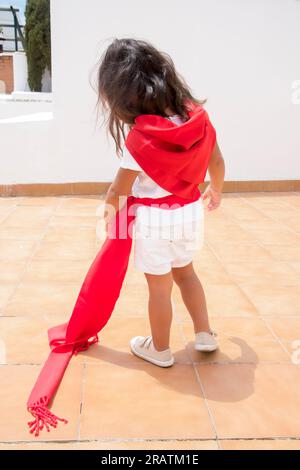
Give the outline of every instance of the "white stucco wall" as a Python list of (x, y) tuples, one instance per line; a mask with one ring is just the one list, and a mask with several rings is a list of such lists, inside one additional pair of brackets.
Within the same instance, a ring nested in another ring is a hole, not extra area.
[[(96, 130), (94, 108), (96, 96), (89, 84), (89, 72), (113, 37), (129, 36), (148, 40), (171, 55), (178, 69), (190, 84), (195, 95), (208, 98), (207, 109), (216, 128), (226, 163), (226, 180), (300, 179), (300, 81), (299, 45), (300, 41), (300, 0), (187, 0), (152, 0), (149, 8), (139, 0), (116, 0), (109, 2), (94, 0), (51, 0), (53, 73), (52, 78), (54, 120), (42, 123), (47, 132), (39, 128), (27, 135), (45, 140), (46, 151), (31, 159), (31, 144), (28, 137), (23, 148), (24, 160), (13, 166), (14, 156), (4, 163), (7, 170), (1, 171), (0, 183), (33, 182), (110, 181), (118, 165), (113, 143), (107, 140), (104, 130)], [(19, 129), (11, 127), (9, 132), (17, 134)], [(35, 148), (35, 152), (40, 151), (39, 143)], [(0, 125), (0, 139), (4, 128)]]
[(29, 91), (28, 80), (27, 82), (28, 73), (27, 60), (25, 52), (15, 52), (13, 55), (13, 65), (14, 87), (14, 91), (17, 92)]

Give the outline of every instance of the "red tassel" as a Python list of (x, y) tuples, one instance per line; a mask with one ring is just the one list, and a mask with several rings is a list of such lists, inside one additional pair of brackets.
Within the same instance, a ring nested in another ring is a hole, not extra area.
[(35, 419), (27, 423), (30, 429), (30, 433), (33, 433), (37, 437), (44, 427), (46, 428), (48, 433), (50, 430), (50, 426), (56, 428), (59, 421), (64, 422), (66, 424), (68, 421), (55, 415), (48, 409), (46, 405), (47, 401), (47, 397), (42, 397), (39, 402), (29, 407), (28, 410), (33, 415)]

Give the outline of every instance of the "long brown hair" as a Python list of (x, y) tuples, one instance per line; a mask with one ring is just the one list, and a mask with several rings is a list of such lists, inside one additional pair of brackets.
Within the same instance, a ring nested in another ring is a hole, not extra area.
[(188, 118), (187, 111), (183, 100), (188, 99), (201, 105), (206, 101), (196, 99), (192, 94), (189, 87), (182, 76), (176, 71), (175, 66), (171, 58), (167, 53), (160, 51), (147, 41), (129, 38), (115, 39), (110, 44), (101, 57), (97, 74), (97, 86), (98, 96), (97, 105), (102, 104), (104, 112), (108, 114), (107, 121), (108, 129), (115, 142), (117, 155), (121, 155), (122, 151), (121, 136), (125, 140), (125, 127), (131, 128), (135, 123), (135, 118), (141, 114), (153, 114), (166, 116), (166, 108), (174, 114), (180, 115), (184, 119)]

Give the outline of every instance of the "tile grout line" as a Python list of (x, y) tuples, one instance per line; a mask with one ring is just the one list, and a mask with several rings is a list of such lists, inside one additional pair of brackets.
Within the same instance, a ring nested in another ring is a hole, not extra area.
[(215, 442), (216, 442), (218, 449), (216, 450), (223, 450), (221, 444), (220, 438), (217, 437)]
[(17, 202), (15, 205), (12, 205), (12, 210), (8, 211), (10, 212), (6, 214), (0, 219), (0, 224), (1, 224), (12, 214), (18, 209), (19, 205)]
[(189, 357), (196, 377), (196, 381), (198, 382), (204, 403), (210, 420), (210, 423), (214, 432), (215, 436), (214, 440), (217, 442), (218, 438), (218, 435), (215, 420), (212, 412), (209, 405), (205, 394), (204, 387), (201, 380), (200, 375), (192, 358), (189, 351), (186, 347), (187, 343), (187, 339), (181, 325), (179, 325), (180, 329), (181, 335), (183, 339), (188, 356)]
[(262, 319), (264, 323), (269, 330), (272, 335), (277, 339), (277, 341), (281, 347), (287, 354), (289, 356), (291, 363), (291, 354), (279, 336), (276, 334), (266, 318), (262, 317)]
[(77, 429), (77, 436), (78, 440), (80, 440), (81, 432), (81, 424), (82, 412), (84, 404), (84, 398), (86, 381), (87, 369), (88, 365), (85, 357), (82, 364), (81, 362), (82, 370), (82, 378), (80, 390), (80, 403), (78, 420)]
[[(300, 237), (300, 233), (295, 231), (291, 228), (283, 224), (282, 223), (280, 220), (273, 216), (268, 216), (269, 218), (275, 222), (282, 224), (285, 229), (286, 229), (293, 234)], [(283, 262), (287, 265), (297, 274), (299, 274), (299, 273), (290, 263), (290, 261), (277, 261), (279, 260), (272, 257), (274, 261), (279, 262)], [(246, 203), (251, 207), (252, 207), (256, 208), (245, 198), (244, 198)], [(257, 209), (261, 214), (265, 216), (265, 214), (261, 209)], [(263, 248), (267, 250), (269, 250), (266, 248), (262, 245)]]
[[(290, 203), (282, 200), (281, 196), (279, 196), (278, 199), (280, 199), (280, 203), (282, 206), (283, 211), (285, 207), (286, 208), (291, 208), (295, 210), (296, 212), (298, 209), (299, 208), (294, 208)], [(246, 198), (248, 197), (243, 195), (238, 198), (243, 199), (250, 205), (258, 210), (258, 211), (263, 212), (263, 210), (261, 209), (257, 209), (255, 205), (250, 202), (253, 198)], [(299, 197), (300, 195), (300, 190), (299, 192), (295, 191), (297, 192), (294, 192), (297, 197)], [(270, 191), (272, 192), (268, 193), (272, 196), (275, 192)], [(268, 217), (273, 218), (272, 216), (268, 216)], [(257, 192), (258, 194), (260, 193), (258, 192)], [(278, 202), (277, 200), (276, 202)]]
[[(45, 226), (41, 236), (36, 242), (35, 246), (31, 254), (27, 259), (24, 265), (24, 267), (18, 281), (15, 286), (12, 293), (8, 298), (4, 306), (4, 311), (16, 292), (16, 291), (21, 284), (24, 277), (28, 270), (28, 268), (36, 253), (40, 247), (46, 235), (50, 230), (51, 226), (51, 222), (55, 216), (57, 209), (61, 208), (65, 199), (64, 197), (55, 197), (54, 200), (58, 202), (53, 206), (53, 210), (51, 212), (47, 223)], [(84, 375), (86, 368), (85, 361), (82, 365), (82, 378), (81, 391), (80, 410), (78, 420), (78, 437), (80, 440), (80, 425), (81, 411), (83, 404), (82, 397), (83, 399)], [(34, 363), (27, 364), (21, 363), (23, 364), (12, 364), (17, 366), (24, 365), (42, 365), (40, 364), (32, 364)], [(0, 366), (13, 365), (9, 363), (1, 364)], [(14, 208), (15, 211), (19, 206), (17, 203)], [(10, 318), (19, 318), (19, 316), (14, 316)], [(42, 205), (40, 206), (34, 206), (37, 207), (46, 207)], [(13, 211), (6, 215), (8, 217)], [(5, 316), (9, 318), (9, 316)]]
[[(209, 245), (210, 249), (214, 255), (221, 264), (225, 270), (228, 275), (233, 279), (233, 282), (248, 300), (254, 308), (255, 310), (258, 314), (257, 316), (261, 319), (274, 338), (276, 342), (287, 355), (288, 353), (288, 355), (290, 359), (290, 354), (286, 347), (283, 344), (279, 338), (273, 331), (270, 327), (269, 325), (264, 318), (264, 316), (260, 314), (259, 310), (253, 302), (246, 291), (243, 288), (243, 283), (240, 283), (233, 278), (231, 277), (229, 272), (226, 268), (226, 263), (220, 258), (218, 256), (213, 247), (213, 245), (212, 247), (208, 241), (208, 247)], [(262, 248), (266, 249), (263, 245), (262, 246), (258, 240), (257, 244)], [(275, 263), (279, 261), (274, 259)], [(253, 318), (253, 315), (249, 317)], [(261, 214), (265, 215), (263, 212)]]
[[(250, 202), (247, 198), (241, 197), (249, 207), (253, 208), (256, 210), (265, 217), (266, 217), (277, 223), (290, 232), (294, 234), (299, 237), (300, 237), (300, 233), (287, 226), (279, 219), (271, 215), (267, 215), (263, 210), (258, 208)], [(298, 212), (296, 209), (295, 212)]]
[[(255, 305), (253, 304), (255, 308), (258, 312), (257, 318), (258, 318), (262, 321), (273, 337), (274, 338), (274, 342), (278, 344), (285, 353), (291, 358), (291, 356), (288, 350), (285, 346), (280, 339), (278, 335), (275, 334), (275, 333), (267, 321), (265, 317), (267, 317), (265, 315), (261, 315)], [(237, 282), (237, 284), (239, 288), (248, 299), (252, 302), (247, 293), (243, 288), (243, 284), (238, 284)], [(264, 363), (277, 364), (284, 364), (281, 362), (274, 362), (274, 363), (266, 361), (259, 361), (260, 364)], [(296, 316), (292, 316), (292, 318), (294, 317)]]
[[(244, 203), (265, 217), (281, 225), (290, 232), (300, 237), (300, 234), (289, 227), (287, 227), (284, 223), (279, 220), (281, 219), (276, 219), (276, 217), (266, 214), (263, 210), (258, 208), (254, 205), (244, 196), (241, 196), (236, 199), (241, 199)], [(235, 224), (241, 229), (247, 233), (248, 231), (241, 225), (241, 221), (238, 220), (231, 216), (230, 215), (230, 210), (227, 215), (228, 215), (231, 222)], [(253, 237), (254, 238), (256, 243), (262, 248), (268, 251), (260, 241), (250, 232), (252, 238)]]
[[(21, 284), (24, 277), (28, 270), (28, 268), (43, 240), (50, 229), (50, 223), (54, 215), (56, 208), (61, 206), (62, 202), (62, 200), (60, 200), (57, 205), (53, 208), (53, 212), (51, 214), (40, 239), (36, 240), (35, 248), (33, 250), (31, 254), (27, 259), (25, 263), (24, 268), (17, 283), (16, 284), (11, 295), (8, 298), (3, 308), (3, 312), (5, 312), (5, 310), (9, 304), (11, 300), (15, 294), (18, 288)], [(16, 208), (18, 207), (17, 205)]]
[[(258, 316), (254, 318), (259, 318), (264, 324), (274, 338), (274, 342), (279, 345), (284, 352), (291, 358), (291, 356), (288, 350), (284, 345), (280, 339), (275, 333), (265, 318), (265, 315), (261, 315), (255, 305), (253, 304), (255, 308), (258, 312)], [(263, 361), (259, 361), (259, 364), (284, 364), (283, 362), (279, 362), (275, 361), (276, 362)], [(239, 288), (247, 298), (251, 301), (248, 296), (247, 292), (243, 289), (243, 284), (238, 284), (237, 282), (237, 284)]]
[[(252, 305), (258, 314), (258, 318), (264, 323), (266, 327), (270, 332), (274, 339), (276, 343), (278, 343), (281, 348), (290, 358), (291, 356), (289, 352), (278, 336), (274, 332), (267, 321), (265, 320), (264, 316), (260, 315), (259, 310), (249, 297), (247, 293), (239, 282), (233, 279), (233, 283), (238, 287), (246, 297)], [(226, 268), (226, 264), (217, 254), (212, 246), (207, 242), (208, 246), (212, 253), (228, 275), (232, 278), (232, 277)], [(282, 362), (259, 361), (259, 364), (282, 364)], [(229, 362), (222, 362), (224, 363), (216, 362), (206, 362), (205, 364), (232, 364)], [(266, 249), (262, 244), (261, 245), (258, 240), (257, 244), (262, 248)], [(177, 322), (179, 325), (183, 323), (180, 319), (177, 319)], [(254, 364), (250, 362), (251, 363), (240, 362), (242, 363), (234, 363), (237, 364)], [(232, 219), (233, 223), (237, 224), (239, 226), (238, 222)], [(244, 197), (239, 197), (236, 199), (245, 199), (247, 203), (247, 201)], [(263, 212), (258, 209), (256, 209), (264, 215), (266, 215)], [(249, 206), (256, 208), (254, 205), (249, 204)], [(252, 316), (248, 316), (253, 319), (253, 314)], [(195, 363), (198, 364), (202, 364), (204, 363)], [(242, 226), (241, 228), (244, 230)]]
[[(214, 255), (217, 259), (220, 264), (221, 264), (225, 271), (232, 280), (230, 283), (230, 284), (234, 284), (238, 289), (242, 291), (243, 295), (245, 295), (247, 299), (250, 303), (254, 309), (257, 313), (258, 317), (259, 316), (259, 312), (256, 306), (248, 295), (241, 287), (239, 283), (232, 277), (226, 267), (226, 263), (220, 258), (218, 256), (213, 247), (209, 244), (210, 249), (213, 253)], [(253, 314), (247, 315), (251, 318), (253, 318)], [(234, 317), (233, 314), (232, 317)]]
[[(41, 444), (73, 444), (96, 443), (137, 443), (160, 442), (218, 442), (213, 438), (157, 438), (115, 438), (85, 439), (77, 440), (73, 439), (41, 440), (36, 441), (28, 440), (6, 441), (0, 441), (0, 445), (4, 444), (8, 445), (29, 444), (37, 446)], [(300, 436), (276, 436), (274, 437), (219, 437), (218, 440), (221, 444), (222, 441), (246, 441), (250, 442), (255, 441), (267, 441), (271, 442), (276, 440), (283, 441), (290, 441), (300, 442)]]

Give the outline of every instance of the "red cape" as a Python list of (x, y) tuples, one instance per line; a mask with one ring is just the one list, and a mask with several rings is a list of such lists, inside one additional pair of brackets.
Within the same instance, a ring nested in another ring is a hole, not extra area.
[(135, 124), (128, 134), (125, 143), (128, 150), (145, 172), (149, 176), (164, 189), (171, 193), (182, 197), (191, 198), (195, 197), (199, 184), (205, 180), (210, 157), (216, 141), (216, 132), (210, 121), (207, 113), (203, 107), (190, 101), (186, 101), (189, 107), (189, 119), (183, 123), (179, 125), (161, 116), (149, 114), (140, 115), (135, 120)]

